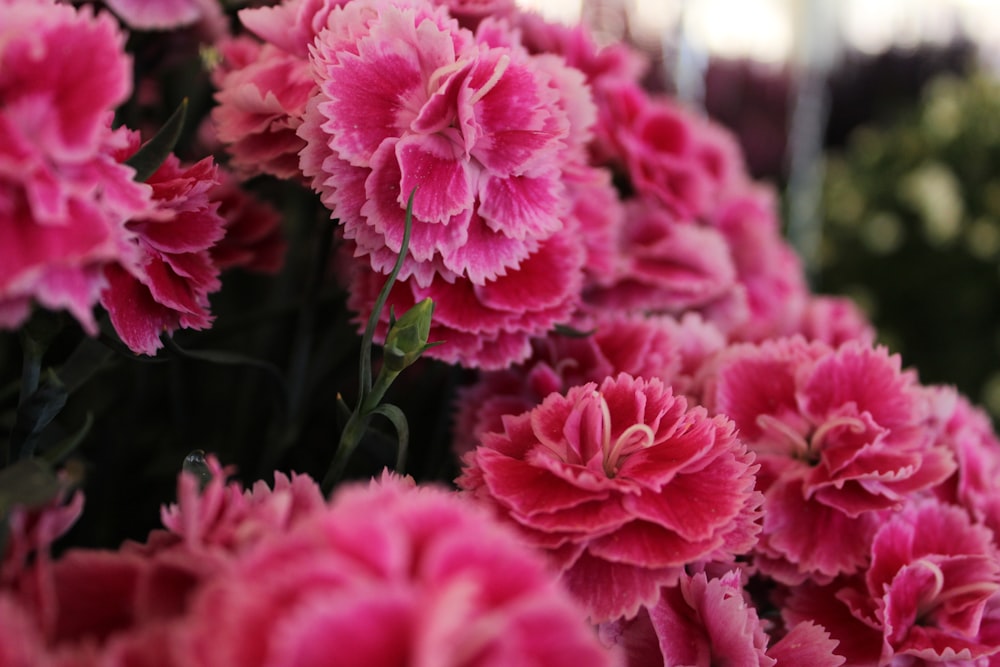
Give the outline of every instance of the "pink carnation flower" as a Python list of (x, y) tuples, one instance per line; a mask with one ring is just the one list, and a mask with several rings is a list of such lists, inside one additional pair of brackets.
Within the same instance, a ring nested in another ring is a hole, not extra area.
[(203, 329), (211, 326), (212, 318), (208, 309), (208, 295), (220, 288), (219, 269), (213, 262), (209, 250), (225, 235), (224, 220), (217, 214), (218, 202), (210, 201), (210, 192), (218, 185), (217, 168), (210, 157), (188, 167), (182, 167), (178, 159), (172, 154), (146, 182), (152, 187), (155, 209), (145, 216), (130, 220), (127, 224), (140, 258), (136, 267), (113, 264), (105, 269), (108, 285), (101, 295), (101, 303), (109, 312), (112, 324), (124, 342), (135, 352), (152, 355), (162, 346), (160, 335), (180, 328)]
[(523, 364), (500, 371), (480, 373), (475, 383), (461, 390), (456, 405), (453, 448), (460, 455), (478, 445), (483, 435), (491, 431), (503, 431), (503, 415), (516, 415), (536, 407), (548, 395), (555, 392), (563, 393), (572, 387), (624, 373), (637, 377), (656, 378), (671, 386), (675, 394), (683, 395), (693, 385), (695, 372), (705, 358), (724, 347), (725, 339), (716, 329), (693, 313), (680, 320), (665, 316), (643, 316), (611, 312), (577, 319), (571, 324), (579, 331), (592, 333), (579, 338), (554, 333), (534, 341), (532, 357)]
[(308, 60), (303, 55), (290, 53), (270, 43), (258, 44), (247, 37), (221, 43), (219, 48), (224, 60), (213, 76), (218, 89), (211, 115), (218, 139), (228, 146), (232, 166), (244, 179), (264, 173), (281, 178), (302, 178), (298, 165), (298, 154), (306, 144), (296, 133), (301, 124), (307, 101), (316, 91)]
[(599, 643), (577, 608), (548, 575), (539, 557), (455, 494), (432, 488), (417, 488), (389, 476), (376, 485), (344, 488), (333, 498), (330, 510), (306, 521), (279, 540), (268, 541), (229, 572), (214, 579), (197, 597), (182, 645), (192, 665), (233, 666), (326, 664), (334, 655), (338, 665), (536, 665), (580, 667), (612, 665), (612, 656)]
[(808, 339), (822, 341), (833, 347), (837, 347), (850, 340), (856, 340), (867, 345), (873, 344), (876, 339), (875, 329), (869, 319), (854, 302), (847, 298), (821, 295), (812, 295), (808, 299), (803, 310), (798, 332)]
[(965, 508), (972, 520), (985, 525), (993, 531), (995, 541), (1000, 542), (1000, 493), (1000, 440), (995, 433), (989, 416), (980, 408), (975, 407), (964, 397), (955, 395), (952, 389), (938, 388), (951, 406), (940, 436), (943, 443), (952, 451), (957, 462), (955, 473), (934, 490), (937, 497), (944, 501)]
[(601, 626), (601, 636), (607, 643), (624, 647), (629, 667), (721, 664), (745, 667), (840, 667), (846, 660), (835, 652), (837, 644), (821, 627), (809, 622), (799, 623), (779, 641), (768, 647), (769, 639), (754, 607), (745, 598), (739, 571), (732, 571), (719, 578), (708, 578), (705, 573), (682, 576), (677, 586), (664, 588), (657, 603), (631, 620), (621, 620)]
[[(449, 283), (464, 279), (479, 287), (521, 268), (544, 242), (566, 230), (564, 219), (570, 207), (561, 168), (582, 153), (583, 147), (566, 144), (576, 133), (562, 99), (565, 82), (582, 75), (550, 61), (537, 61), (522, 49), (477, 44), (472, 33), (459, 27), (443, 8), (420, 2), (377, 3), (356, 1), (330, 12), (326, 30), (317, 38), (312, 59), (321, 94), (310, 104), (299, 135), (308, 142), (300, 165), (356, 247), (355, 254), (368, 257), (376, 271), (388, 274), (401, 247), (407, 199), (416, 187), (412, 238), (400, 278), (414, 277), (419, 287), (428, 288), (437, 276)], [(574, 106), (593, 103), (575, 97)]]
[(999, 652), (996, 622), (985, 613), (996, 608), (1000, 586), (1000, 565), (990, 531), (969, 521), (968, 516), (958, 508), (931, 501), (913, 505), (896, 514), (878, 530), (871, 544), (871, 565), (862, 575), (838, 580), (827, 586), (804, 585), (792, 589), (781, 614), (791, 623), (810, 619), (823, 624), (840, 643), (849, 665), (879, 665), (984, 664)]
[(114, 260), (126, 264), (135, 261), (123, 222), (148, 210), (149, 187), (133, 182), (133, 170), (117, 163), (113, 156), (126, 139), (123, 130), (111, 132), (111, 110), (127, 99), (131, 89), (131, 62), (123, 52), (124, 38), (111, 16), (43, 0), (4, 0), (0, 5), (3, 20), (0, 28), (0, 221), (0, 328), (17, 328), (28, 316), (32, 301), (50, 309), (66, 309), (92, 334), (98, 330), (91, 311), (104, 284), (103, 267)]
[(131, 28), (139, 30), (171, 30), (198, 23), (214, 27), (216, 32), (222, 30), (226, 22), (219, 0), (157, 0), (153, 2), (146, 0), (104, 0), (105, 4), (110, 8)]
[(852, 341), (835, 350), (822, 343), (793, 338), (765, 342), (759, 345), (735, 345), (717, 358), (708, 374), (703, 401), (710, 411), (731, 417), (761, 464), (761, 488), (765, 495), (763, 532), (758, 547), (757, 564), (770, 574), (792, 583), (806, 577), (828, 578), (864, 567), (870, 542), (883, 511), (899, 509), (915, 493), (927, 490), (947, 478), (955, 468), (948, 449), (935, 441), (934, 430), (925, 422), (930, 416), (925, 394), (912, 374), (900, 372), (900, 358)]
[(643, 380), (623, 374), (598, 384), (590, 383), (570, 389), (566, 394), (551, 394), (534, 410), (504, 419), (504, 431), (484, 435), (480, 446), (465, 456), (458, 484), (518, 527), (529, 542), (547, 551), (570, 591), (581, 601), (594, 623), (637, 614), (641, 605), (654, 603), (661, 585), (674, 584), (686, 563), (723, 558), (747, 551), (755, 542), (758, 495), (753, 489), (755, 467), (743, 444), (736, 439), (731, 422), (723, 417), (709, 418), (701, 407), (690, 408), (657, 379)]

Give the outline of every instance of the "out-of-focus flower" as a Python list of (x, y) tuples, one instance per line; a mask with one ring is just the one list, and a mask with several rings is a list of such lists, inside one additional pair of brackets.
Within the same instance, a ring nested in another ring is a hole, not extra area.
[(210, 248), (209, 252), (214, 263), (222, 270), (239, 267), (249, 271), (265, 273), (277, 273), (284, 264), (287, 242), (283, 234), (281, 215), (271, 205), (240, 186), (229, 172), (220, 169), (218, 173), (221, 183), (208, 194), (211, 200), (219, 203), (218, 213), (224, 220), (225, 236)]
[(117, 14), (126, 25), (135, 30), (171, 30), (199, 23), (208, 27), (213, 34), (221, 34), (225, 29), (226, 20), (219, 0), (158, 0), (151, 2), (144, 0), (103, 0), (105, 4)]
[(210, 200), (210, 192), (218, 185), (217, 168), (210, 157), (184, 168), (175, 156), (171, 155), (147, 181), (152, 188), (155, 208), (147, 215), (129, 220), (126, 226), (133, 236), (139, 259), (135, 267), (112, 264), (104, 269), (108, 284), (101, 296), (101, 303), (108, 310), (114, 329), (133, 352), (152, 355), (162, 346), (160, 335), (180, 328), (201, 329), (208, 328), (213, 320), (209, 312), (208, 295), (220, 288), (219, 269), (212, 259), (210, 249), (225, 235), (225, 220), (217, 213), (218, 203)]
[(849, 299), (842, 297), (816, 295), (808, 298), (804, 307), (798, 333), (802, 334), (807, 340), (818, 340), (836, 348), (852, 339), (868, 345), (874, 344), (876, 337), (875, 328), (856, 303)]
[(135, 262), (124, 221), (146, 212), (149, 205), (149, 187), (133, 182), (133, 171), (112, 157), (125, 141), (125, 130), (111, 131), (111, 111), (128, 97), (131, 90), (131, 60), (124, 52), (124, 38), (112, 16), (43, 0), (5, 0), (0, 6), (4, 18), (0, 27), (0, 200), (0, 327), (15, 328), (28, 317), (32, 301), (48, 309), (67, 309), (90, 334), (98, 331), (91, 311), (104, 284), (103, 267), (110, 262)]
[(709, 411), (730, 416), (761, 465), (760, 486), (765, 495), (763, 531), (757, 547), (757, 565), (770, 574), (791, 583), (809, 576), (820, 579), (857, 571), (867, 563), (869, 545), (884, 510), (899, 510), (911, 495), (928, 489), (946, 479), (955, 468), (954, 460), (929, 427), (926, 396), (912, 374), (901, 372), (899, 359), (882, 348), (872, 348), (853, 340), (838, 348), (797, 338), (769, 340), (759, 345), (735, 345), (715, 359), (707, 377), (703, 400)]
[(509, 532), (455, 494), (436, 488), (416, 488), (398, 478), (386, 477), (379, 483), (342, 489), (332, 500), (330, 510), (304, 522), (281, 539), (268, 542), (225, 575), (216, 578), (198, 595), (183, 644), (194, 665), (233, 666), (322, 664), (334, 656), (338, 665), (477, 665), (504, 664), (582, 667), (612, 665), (612, 656), (599, 643), (573, 603), (546, 571), (542, 560)]
[(658, 601), (635, 618), (606, 624), (601, 627), (601, 638), (610, 644), (621, 646), (626, 652), (629, 666), (725, 664), (753, 667), (839, 667), (845, 660), (834, 651), (837, 644), (821, 627), (809, 622), (799, 623), (779, 641), (768, 647), (769, 638), (764, 630), (755, 607), (745, 598), (740, 572), (732, 571), (718, 578), (708, 578), (705, 573), (682, 576), (677, 586), (663, 589)]
[(787, 622), (810, 620), (823, 624), (839, 641), (849, 664), (928, 664), (975, 662), (998, 653), (994, 625), (982, 625), (985, 609), (996, 601), (1000, 583), (1000, 566), (990, 530), (972, 523), (962, 509), (927, 500), (895, 513), (880, 527), (870, 545), (870, 566), (860, 575), (836, 581), (827, 586), (804, 585), (793, 588), (782, 611)]
[(465, 455), (459, 485), (521, 530), (527, 540), (548, 552), (565, 585), (581, 601), (594, 623), (635, 615), (641, 606), (653, 604), (661, 586), (675, 584), (686, 563), (725, 558), (747, 551), (756, 541), (759, 494), (754, 491), (754, 459), (737, 439), (731, 422), (723, 417), (709, 418), (701, 407), (690, 408), (658, 379), (638, 379), (625, 374), (572, 388), (565, 394), (551, 394), (534, 410), (504, 419), (504, 431), (485, 434), (479, 447)]

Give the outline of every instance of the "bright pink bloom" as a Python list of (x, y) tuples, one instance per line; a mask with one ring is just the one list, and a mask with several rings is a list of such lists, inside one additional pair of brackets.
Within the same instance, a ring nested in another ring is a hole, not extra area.
[(67, 309), (89, 333), (97, 333), (92, 311), (104, 282), (103, 267), (111, 261), (134, 262), (124, 221), (148, 209), (149, 187), (133, 182), (133, 170), (117, 163), (112, 154), (125, 142), (124, 130), (111, 132), (111, 109), (126, 100), (131, 90), (131, 62), (123, 52), (124, 38), (112, 16), (43, 0), (4, 0), (0, 7), (4, 19), (0, 25), (0, 175), (0, 328), (14, 328), (27, 318), (32, 301), (50, 309)]
[(624, 373), (637, 377), (656, 378), (671, 386), (675, 394), (684, 395), (694, 382), (694, 374), (706, 357), (725, 346), (725, 338), (713, 327), (693, 313), (679, 321), (667, 316), (626, 315), (614, 311), (574, 320), (572, 326), (580, 332), (593, 332), (580, 338), (554, 333), (534, 341), (532, 357), (523, 364), (500, 371), (481, 373), (474, 384), (464, 387), (457, 399), (453, 447), (457, 453), (462, 454), (478, 445), (483, 433), (503, 430), (503, 415), (516, 415), (534, 408), (548, 395), (555, 392), (564, 393), (572, 387)]
[(155, 209), (145, 216), (130, 220), (126, 227), (133, 235), (139, 258), (138, 267), (111, 265), (104, 270), (109, 284), (101, 296), (101, 303), (109, 312), (112, 323), (122, 340), (136, 353), (153, 355), (162, 345), (160, 334), (181, 328), (204, 329), (211, 325), (212, 319), (208, 309), (208, 295), (220, 288), (219, 269), (213, 262), (209, 251), (225, 234), (224, 221), (217, 212), (218, 202), (210, 201), (210, 193), (218, 185), (217, 168), (210, 157), (188, 167), (182, 167), (178, 159), (172, 154), (146, 182), (152, 186)]
[(747, 551), (756, 540), (758, 494), (753, 490), (755, 467), (743, 444), (736, 439), (731, 422), (723, 417), (709, 418), (701, 407), (691, 408), (658, 379), (636, 379), (624, 374), (573, 388), (564, 395), (552, 394), (532, 411), (504, 418), (504, 431), (485, 434), (479, 447), (466, 455), (459, 485), (519, 528), (528, 541), (547, 551), (562, 574), (562, 582), (582, 602), (594, 623), (636, 614), (642, 604), (653, 604), (661, 586), (675, 583), (685, 563), (724, 558)]
[(390, 476), (377, 485), (345, 487), (333, 498), (330, 510), (300, 524), (280, 540), (271, 540), (243, 559), (236, 568), (212, 581), (199, 595), (193, 606), (184, 647), (192, 665), (252, 667), (258, 665), (324, 665), (334, 656), (343, 667), (390, 665), (542, 665), (584, 667), (612, 664), (611, 655), (601, 647), (577, 608), (546, 572), (542, 561), (511, 534), (453, 493), (433, 488), (416, 488)]
[(814, 620), (824, 625), (839, 640), (850, 665), (861, 664), (891, 665), (986, 664), (984, 657), (996, 655), (1000, 647), (995, 640), (996, 626), (992, 620), (983, 626), (984, 612), (996, 604), (1000, 583), (1000, 566), (991, 533), (983, 527), (972, 524), (965, 513), (958, 508), (931, 501), (911, 506), (896, 514), (878, 530), (871, 544), (871, 565), (862, 576), (839, 580), (826, 587), (802, 586), (793, 589), (782, 612), (787, 621)]
[(277, 273), (284, 264), (287, 243), (282, 232), (282, 219), (278, 211), (268, 203), (241, 187), (228, 172), (219, 171), (221, 183), (210, 192), (210, 199), (219, 203), (218, 213), (224, 220), (225, 236), (209, 249), (213, 262), (221, 269), (241, 267), (249, 271), (265, 273)]
[[(952, 451), (958, 464), (955, 473), (935, 490), (935, 494), (944, 501), (963, 507), (975, 522), (984, 524), (993, 531), (995, 541), (1000, 542), (1000, 493), (1000, 440), (995, 433), (989, 416), (982, 409), (974, 407), (964, 396), (954, 396), (953, 406), (942, 430), (941, 439)], [(940, 393), (954, 395), (950, 389), (939, 388)]]
[(837, 643), (819, 626), (806, 622), (797, 625), (784, 637), (768, 649), (768, 637), (754, 607), (746, 600), (739, 571), (732, 571), (719, 578), (710, 579), (703, 573), (682, 576), (677, 586), (663, 589), (657, 603), (631, 620), (622, 620), (601, 626), (601, 635), (606, 642), (623, 647), (627, 655), (629, 667), (655, 667), (670, 665), (738, 665), (742, 667), (839, 667), (845, 660), (834, 652)]
[[(275, 473), (274, 487), (269, 487), (261, 480), (246, 491), (239, 482), (227, 482), (227, 473), (213, 456), (206, 461), (213, 477), (203, 489), (199, 489), (199, 481), (194, 475), (184, 474), (178, 478), (177, 503), (161, 510), (162, 523), (173, 539), (178, 538), (191, 551), (219, 548), (234, 555), (243, 552), (276, 535), (286, 533), (303, 520), (325, 509), (326, 502), (317, 484), (308, 476), (293, 474), (289, 477), (281, 473)], [(159, 534), (149, 542), (157, 548), (172, 541)]]
[(32, 559), (46, 559), (50, 545), (73, 526), (82, 512), (84, 501), (83, 492), (76, 492), (66, 503), (61, 496), (40, 508), (28, 509), (21, 507), (13, 507), (6, 516), (5, 537), (5, 550), (0, 555), (0, 587), (9, 585), (19, 577), (24, 569)]
[[(426, 351), (425, 356), (484, 370), (500, 370), (531, 355), (531, 338), (545, 334), (557, 324), (568, 321), (577, 307), (584, 279), (582, 267), (586, 253), (578, 237), (569, 233), (559, 233), (546, 241), (518, 268), (479, 287), (466, 280), (447, 281), (436, 276), (428, 287), (421, 287), (414, 278), (394, 284), (387, 303), (398, 313), (404, 312), (423, 299), (430, 298), (436, 303), (429, 339), (445, 343)], [(372, 271), (367, 262), (354, 260), (350, 269), (348, 308), (360, 314), (358, 320), (362, 327), (386, 278)], [(377, 336), (383, 338), (387, 329), (390, 308), (383, 309)]]
[(354, 2), (330, 12), (327, 29), (318, 37), (312, 58), (322, 94), (309, 107), (299, 135), (309, 143), (302, 155), (301, 167), (356, 245), (356, 254), (368, 256), (374, 269), (388, 274), (401, 245), (407, 199), (416, 187), (413, 233), (400, 279), (414, 276), (419, 287), (428, 287), (438, 275), (447, 281), (466, 280), (479, 287), (521, 267), (544, 243), (566, 229), (564, 219), (570, 208), (562, 172), (567, 160), (583, 154), (583, 146), (572, 146), (572, 121), (562, 100), (564, 81), (583, 77), (562, 65), (562, 76), (553, 76), (557, 66), (549, 59), (541, 64), (522, 49), (476, 44), (473, 34), (459, 27), (443, 8), (420, 2), (378, 3)]
[(954, 471), (954, 462), (946, 447), (936, 442), (934, 430), (924, 422), (929, 418), (927, 398), (912, 374), (901, 372), (899, 358), (853, 341), (835, 350), (822, 343), (795, 338), (770, 341), (757, 345), (735, 345), (717, 358), (708, 377), (703, 400), (710, 412), (730, 416), (761, 464), (761, 488), (765, 495), (763, 532), (758, 547), (758, 566), (790, 583), (806, 577), (830, 577), (859, 570), (866, 562), (870, 542), (882, 511), (900, 509), (912, 495), (940, 483)]

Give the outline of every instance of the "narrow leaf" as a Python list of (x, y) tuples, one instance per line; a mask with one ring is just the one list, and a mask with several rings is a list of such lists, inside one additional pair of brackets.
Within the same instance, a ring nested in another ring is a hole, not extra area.
[(20, 461), (0, 471), (0, 517), (6, 517), (15, 506), (21, 506), (29, 508), (40, 506), (54, 498), (60, 490), (60, 483), (54, 471), (45, 461), (36, 458), (21, 459)]
[(157, 171), (173, 150), (179, 140), (184, 124), (189, 100), (185, 98), (156, 134), (144, 144), (125, 163), (136, 170), (135, 181), (144, 182)]
[(20, 448), (20, 458), (32, 457), (39, 435), (52, 421), (64, 407), (68, 397), (67, 389), (53, 372), (49, 372), (44, 382), (21, 403), (17, 410), (17, 419), (11, 434), (11, 443), (16, 448)]
[(371, 414), (377, 414), (383, 416), (392, 423), (396, 431), (398, 440), (397, 458), (395, 467), (396, 473), (403, 474), (405, 467), (408, 449), (409, 432), (407, 419), (400, 408), (391, 404), (382, 404), (373, 410)]

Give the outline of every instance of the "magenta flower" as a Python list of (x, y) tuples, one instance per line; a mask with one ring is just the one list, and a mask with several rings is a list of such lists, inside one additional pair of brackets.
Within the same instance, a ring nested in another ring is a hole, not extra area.
[(534, 410), (504, 419), (504, 431), (485, 434), (479, 447), (465, 456), (459, 485), (519, 528), (527, 540), (548, 552), (568, 588), (585, 607), (594, 623), (637, 614), (641, 605), (653, 603), (661, 586), (675, 583), (685, 563), (724, 558), (747, 551), (755, 542), (758, 495), (753, 489), (755, 465), (726, 417), (709, 418), (701, 407), (691, 408), (658, 379), (637, 379), (624, 375), (572, 388), (565, 394), (551, 394)]
[(997, 493), (1000, 483), (1000, 441), (995, 433), (989, 416), (981, 409), (971, 405), (967, 398), (957, 395), (952, 389), (938, 388), (939, 402), (944, 404), (946, 416), (941, 432), (941, 439), (952, 452), (957, 462), (955, 473), (934, 490), (937, 497), (944, 501), (964, 508), (974, 522), (983, 524), (992, 530), (995, 537), (1000, 534), (1000, 498)]
[(757, 345), (735, 345), (716, 360), (706, 382), (704, 401), (710, 411), (731, 417), (761, 464), (761, 488), (765, 495), (763, 532), (758, 547), (757, 564), (767, 572), (791, 583), (806, 577), (830, 577), (859, 570), (866, 562), (870, 542), (883, 511), (900, 509), (913, 494), (928, 489), (948, 478), (955, 464), (946, 447), (936, 442), (934, 429), (928, 427), (927, 396), (912, 374), (901, 372), (899, 358), (854, 341), (834, 349), (822, 343), (795, 338), (770, 341)]
[(181, 328), (202, 329), (211, 326), (212, 318), (208, 309), (208, 295), (220, 288), (219, 269), (213, 262), (209, 250), (225, 235), (225, 222), (217, 212), (219, 204), (210, 200), (210, 193), (218, 185), (217, 168), (210, 157), (188, 167), (182, 167), (178, 159), (172, 155), (146, 182), (152, 187), (155, 209), (144, 216), (129, 221), (125, 227), (135, 236), (133, 242), (139, 255), (138, 266), (109, 265), (104, 271), (109, 285), (101, 294), (101, 303), (109, 313), (113, 326), (127, 346), (137, 353), (153, 355), (162, 345), (160, 334)]
[(821, 627), (809, 622), (799, 623), (780, 640), (769, 647), (769, 640), (755, 609), (745, 598), (739, 571), (732, 571), (718, 578), (708, 578), (705, 573), (682, 576), (677, 586), (663, 589), (659, 600), (632, 620), (621, 620), (601, 626), (601, 634), (605, 642), (625, 648), (629, 667), (669, 665), (737, 665), (748, 667), (838, 667), (846, 661), (835, 652), (837, 644)]
[(637, 377), (656, 378), (671, 386), (674, 394), (683, 395), (693, 386), (695, 373), (704, 359), (725, 346), (723, 334), (693, 313), (680, 320), (665, 316), (628, 315), (612, 311), (578, 318), (572, 324), (578, 331), (594, 333), (578, 338), (554, 333), (534, 341), (532, 357), (523, 364), (499, 371), (481, 373), (475, 382), (461, 390), (456, 405), (453, 448), (460, 455), (478, 445), (483, 434), (492, 431), (503, 431), (503, 415), (516, 415), (534, 408), (548, 395), (555, 392), (564, 393), (572, 387), (624, 373)]
[(581, 667), (612, 665), (612, 656), (600, 644), (576, 607), (546, 572), (542, 561), (509, 533), (453, 493), (433, 488), (416, 488), (390, 476), (380, 483), (343, 489), (333, 498), (330, 510), (302, 523), (279, 540), (271, 540), (207, 586), (194, 602), (183, 645), (192, 664), (210, 666), (299, 665), (324, 664), (334, 656), (338, 665), (543, 665)]
[(124, 38), (110, 14), (93, 15), (92, 10), (43, 0), (5, 0), (1, 5), (3, 17), (0, 32), (0, 221), (0, 328), (17, 328), (28, 316), (32, 301), (48, 309), (67, 309), (90, 334), (98, 331), (91, 311), (104, 284), (103, 269), (109, 262), (132, 263), (134, 258), (124, 221), (148, 210), (149, 187), (133, 182), (133, 170), (117, 163), (112, 154), (125, 142), (124, 130), (110, 130), (111, 111), (128, 97), (131, 90), (131, 62), (123, 52)]
[(561, 99), (561, 82), (575, 78), (565, 65), (561, 76), (554, 76), (556, 63), (536, 60), (521, 49), (477, 44), (472, 33), (459, 27), (444, 8), (420, 2), (372, 4), (363, 0), (330, 11), (326, 30), (318, 37), (312, 58), (321, 93), (309, 107), (299, 135), (309, 143), (302, 153), (301, 167), (356, 247), (355, 254), (368, 257), (376, 271), (388, 273), (400, 249), (407, 198), (419, 186), (414, 204), (413, 234), (400, 278), (414, 276), (419, 286), (426, 289), (438, 275), (445, 281), (467, 280), (478, 287), (518, 269), (548, 240), (565, 230), (564, 218), (570, 207), (561, 168), (583, 154), (583, 147), (568, 145), (573, 124)]
[(962, 509), (927, 500), (896, 513), (878, 530), (871, 544), (871, 565), (862, 575), (840, 579), (825, 587), (806, 585), (792, 588), (782, 612), (787, 622), (811, 620), (821, 623), (839, 640), (849, 665), (872, 664), (882, 665), (987, 664), (986, 658), (997, 654), (995, 610), (1000, 589), (1000, 564), (990, 531), (972, 523)]

